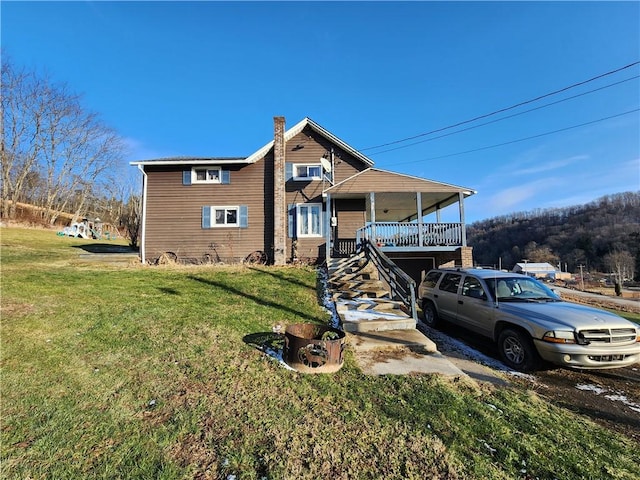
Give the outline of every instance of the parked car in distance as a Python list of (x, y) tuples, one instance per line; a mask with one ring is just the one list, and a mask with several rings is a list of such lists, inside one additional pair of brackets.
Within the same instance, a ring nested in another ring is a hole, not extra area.
[(540, 367), (544, 361), (563, 366), (586, 369), (603, 369), (623, 367), (640, 362), (640, 326), (612, 313), (587, 306), (564, 301), (548, 287), (534, 278), (520, 274), (484, 269), (436, 269), (428, 272), (419, 285), (418, 294), (424, 322), (433, 328), (441, 319), (466, 328), (495, 341), (501, 358), (506, 365), (520, 371), (531, 371)]

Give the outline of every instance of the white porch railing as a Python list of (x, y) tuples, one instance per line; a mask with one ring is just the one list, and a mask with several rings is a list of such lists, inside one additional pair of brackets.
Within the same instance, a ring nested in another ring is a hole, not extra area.
[(376, 222), (357, 230), (357, 244), (365, 239), (380, 247), (419, 247), (442, 246), (463, 246), (463, 223), (424, 223), (420, 225), (416, 223)]

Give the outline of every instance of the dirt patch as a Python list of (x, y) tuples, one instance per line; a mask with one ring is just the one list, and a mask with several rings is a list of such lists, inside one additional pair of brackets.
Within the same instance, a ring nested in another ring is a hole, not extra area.
[(21, 303), (9, 303), (0, 305), (0, 311), (3, 318), (14, 317), (21, 317), (29, 314), (35, 311), (35, 308), (33, 304)]
[(517, 380), (528, 388), (535, 390), (538, 394), (557, 405), (582, 415), (587, 416), (597, 423), (627, 436), (640, 444), (640, 365), (621, 369), (584, 371), (556, 368), (536, 373), (534, 383), (524, 379)]

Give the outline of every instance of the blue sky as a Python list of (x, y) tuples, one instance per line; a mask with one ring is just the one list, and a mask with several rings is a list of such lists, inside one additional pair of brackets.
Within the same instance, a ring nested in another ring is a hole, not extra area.
[[(640, 61), (640, 2), (65, 2), (2, 1), (2, 50), (15, 64), (44, 71), (84, 96), (84, 104), (124, 137), (132, 150), (127, 161), (172, 156), (248, 156), (273, 138), (273, 116), (285, 116), (289, 127), (307, 116), (370, 157), (377, 167), (471, 188), (479, 192), (466, 202), (466, 221), (471, 222), (504, 214), (585, 203), (607, 194), (640, 189), (640, 86), (638, 64), (544, 99), (431, 135), (422, 135), (551, 93)], [(372, 148), (419, 135), (413, 140)]]

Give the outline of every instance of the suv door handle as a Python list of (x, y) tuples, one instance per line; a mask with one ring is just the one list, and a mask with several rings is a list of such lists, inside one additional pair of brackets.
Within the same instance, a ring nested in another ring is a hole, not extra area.
[(458, 300), (458, 304), (462, 305), (464, 302), (462, 300)]

